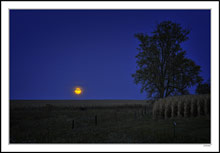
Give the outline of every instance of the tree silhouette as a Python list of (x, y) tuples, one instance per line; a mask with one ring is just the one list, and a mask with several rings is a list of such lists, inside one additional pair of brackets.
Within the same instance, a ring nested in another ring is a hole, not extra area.
[(181, 47), (181, 43), (188, 39), (188, 35), (190, 31), (182, 28), (180, 24), (174, 23), (170, 21), (165, 21), (160, 23), (156, 26), (156, 30), (153, 31), (151, 37), (150, 35), (141, 33), (135, 34), (135, 37), (140, 41), (139, 48), (137, 48), (139, 52), (136, 57), (137, 59), (137, 69), (135, 74), (132, 74), (136, 84), (140, 83), (142, 85), (141, 92), (146, 91), (149, 97), (160, 98), (166, 97), (172, 95), (185, 94), (189, 94), (187, 88), (192, 86), (202, 81), (202, 79), (199, 75), (200, 70), (200, 66), (196, 65), (195, 62), (190, 59), (185, 57), (186, 53)]

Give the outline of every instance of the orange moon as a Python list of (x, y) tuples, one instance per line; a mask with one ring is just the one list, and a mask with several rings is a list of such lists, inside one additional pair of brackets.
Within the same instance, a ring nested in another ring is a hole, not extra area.
[(76, 88), (74, 91), (75, 94), (80, 95), (82, 92), (83, 91), (79, 88)]

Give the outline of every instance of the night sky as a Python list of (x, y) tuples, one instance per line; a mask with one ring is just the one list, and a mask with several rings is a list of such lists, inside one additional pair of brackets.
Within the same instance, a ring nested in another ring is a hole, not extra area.
[[(187, 51), (187, 57), (191, 58), (196, 64), (200, 65), (202, 70), (201, 75), (205, 81), (210, 78), (210, 10), (10, 10), (10, 99), (146, 99), (146, 93), (140, 94), (140, 86), (136, 85), (130, 75), (136, 71), (136, 61), (135, 57), (138, 52), (136, 49), (139, 43), (133, 34), (142, 32), (150, 34), (155, 28), (156, 24), (166, 20), (170, 20), (180, 24), (184, 27), (192, 29), (189, 35), (189, 40), (182, 44), (183, 49)], [(80, 86), (85, 90), (82, 96), (75, 96), (72, 91), (74, 86)], [(190, 89), (190, 93), (194, 93), (195, 87)]]

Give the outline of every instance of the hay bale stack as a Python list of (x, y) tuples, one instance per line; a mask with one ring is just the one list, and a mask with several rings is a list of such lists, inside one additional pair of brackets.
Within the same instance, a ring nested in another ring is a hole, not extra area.
[(165, 98), (157, 100), (154, 104), (153, 109), (153, 117), (156, 118), (163, 118), (167, 119), (177, 117), (194, 117), (199, 116), (210, 115), (210, 95), (188, 95), (186, 96), (178, 96)]

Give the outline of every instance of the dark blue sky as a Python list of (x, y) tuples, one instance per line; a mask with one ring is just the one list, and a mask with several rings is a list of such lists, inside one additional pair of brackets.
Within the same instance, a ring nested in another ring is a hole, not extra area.
[[(189, 40), (182, 45), (187, 52), (187, 56), (195, 61), (202, 69), (201, 76), (206, 80), (210, 78), (210, 10), (10, 10), (10, 99), (146, 99), (146, 93), (140, 94), (140, 86), (135, 85), (131, 76), (136, 70), (136, 61), (135, 56), (138, 52), (136, 49), (139, 43), (134, 36), (135, 33), (145, 32), (149, 34), (153, 31), (157, 23), (166, 20), (170, 20), (179, 23), (184, 27), (190, 28)], [(80, 97), (73, 96), (72, 89), (74, 86), (82, 86), (85, 91)], [(195, 88), (191, 88), (189, 92), (193, 93)]]

